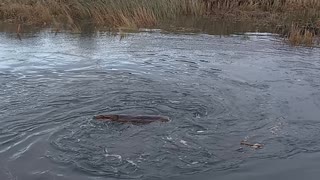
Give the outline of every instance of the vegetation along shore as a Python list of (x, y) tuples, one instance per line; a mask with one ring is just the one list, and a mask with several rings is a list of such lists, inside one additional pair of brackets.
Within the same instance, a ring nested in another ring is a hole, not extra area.
[(159, 28), (167, 21), (173, 22), (181, 18), (205, 18), (214, 21), (248, 22), (258, 27), (268, 27), (269, 31), (281, 34), (289, 42), (293, 45), (304, 45), (311, 46), (319, 43), (320, 27), (320, 0), (0, 0), (0, 19), (4, 22), (8, 22), (17, 24), (25, 24), (43, 27), (66, 28), (81, 31), (84, 24), (89, 25), (100, 30), (107, 29), (117, 29), (126, 28), (130, 29), (147, 28)]

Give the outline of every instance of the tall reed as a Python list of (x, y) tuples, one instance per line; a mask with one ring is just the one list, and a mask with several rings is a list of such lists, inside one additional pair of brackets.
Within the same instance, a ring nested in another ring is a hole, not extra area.
[(282, 26), (282, 29), (287, 29), (283, 32), (289, 32), (293, 23), (299, 28), (307, 27), (314, 30), (314, 35), (318, 35), (320, 27), (320, 0), (0, 0), (0, 20), (23, 24), (29, 24), (41, 26), (47, 25), (61, 26), (63, 25), (73, 29), (77, 29), (81, 30), (81, 24), (91, 24), (98, 28), (129, 28), (136, 29), (142, 27), (157, 27), (164, 21), (177, 19), (181, 17), (191, 17), (193, 18), (204, 17), (212, 19), (227, 19), (233, 21), (249, 21), (254, 22), (258, 25), (266, 25), (274, 27)]

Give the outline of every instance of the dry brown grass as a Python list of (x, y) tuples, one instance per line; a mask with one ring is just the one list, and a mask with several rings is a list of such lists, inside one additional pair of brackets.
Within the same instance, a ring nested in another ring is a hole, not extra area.
[(293, 24), (288, 35), (287, 39), (290, 44), (294, 46), (301, 45), (309, 46), (313, 46), (315, 42), (315, 32), (313, 32), (305, 28), (301, 28)]
[[(256, 23), (257, 25), (275, 27), (281, 26), (282, 31), (294, 42), (307, 42), (308, 37), (319, 35), (320, 23), (320, 0), (0, 0), (0, 19), (19, 24), (30, 24), (40, 26), (53, 26), (58, 29), (69, 28), (77, 31), (81, 31), (81, 24), (90, 24), (99, 29), (107, 28), (118, 29), (124, 28), (135, 29), (142, 27), (150, 28), (159, 26), (164, 20), (173, 20), (182, 17), (204, 17), (212, 19), (226, 19), (234, 21), (251, 21)], [(307, 26), (308, 31), (297, 32), (297, 29), (303, 29)], [(295, 23), (296, 29), (290, 26)], [(303, 37), (297, 38), (303, 33)], [(309, 32), (310, 29), (314, 30)]]
[(121, 26), (146, 27), (156, 26), (158, 21), (166, 18), (172, 18), (184, 15), (190, 15), (195, 16), (204, 15), (206, 9), (201, 1), (195, 0), (113, 0), (97, 0), (93, 1), (85, 0), (49, 0), (45, 1), (25, 0), (0, 0), (0, 18), (4, 20), (21, 23), (34, 24), (38, 25), (45, 24), (49, 24), (55, 22), (71, 24), (75, 24), (88, 21), (99, 26), (108, 26), (117, 27)]

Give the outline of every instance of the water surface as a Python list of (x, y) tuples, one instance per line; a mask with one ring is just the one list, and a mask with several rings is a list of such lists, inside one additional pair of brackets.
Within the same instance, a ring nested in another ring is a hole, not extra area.
[[(296, 172), (308, 170), (309, 179), (316, 179), (320, 173), (315, 170), (319, 166), (320, 138), (320, 50), (300, 47), (296, 48), (285, 45), (274, 34), (250, 33), (225, 37), (202, 34), (175, 34), (154, 31), (131, 34), (122, 40), (117, 36), (111, 36), (106, 33), (84, 34), (58, 34), (43, 32), (24, 34), (21, 42), (15, 34), (0, 32), (0, 179), (129, 179), (211, 179), (215, 177), (222, 179), (247, 179), (280, 178), (301, 179)], [(166, 123), (155, 123), (147, 125), (138, 125), (96, 122), (92, 117), (104, 113), (166, 115), (173, 121)], [(264, 149), (256, 150), (240, 146), (241, 139), (265, 144)]]

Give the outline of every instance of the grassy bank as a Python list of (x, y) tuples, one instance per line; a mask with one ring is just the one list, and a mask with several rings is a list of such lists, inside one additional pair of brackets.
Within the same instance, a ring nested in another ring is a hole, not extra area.
[(242, 21), (253, 23), (257, 26), (266, 26), (270, 27), (271, 31), (282, 34), (288, 41), (294, 45), (300, 44), (311, 45), (315, 43), (315, 39), (320, 35), (320, 0), (0, 0), (0, 20), (20, 24), (29, 24), (39, 26), (49, 26), (59, 28), (69, 28), (74, 30), (81, 31), (81, 24), (89, 24), (99, 29), (107, 28), (111, 28), (115, 29), (124, 28), (136, 29), (141, 27), (146, 28), (161, 27), (162, 22), (170, 20), (171, 21), (183, 17), (204, 18), (209, 18), (213, 20)]

